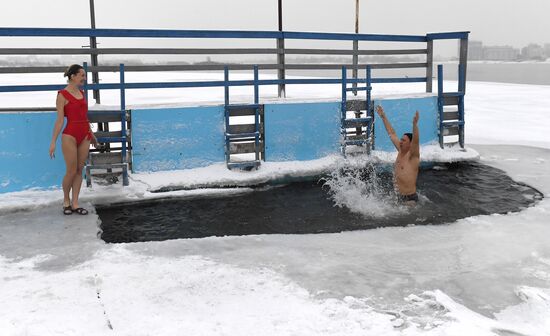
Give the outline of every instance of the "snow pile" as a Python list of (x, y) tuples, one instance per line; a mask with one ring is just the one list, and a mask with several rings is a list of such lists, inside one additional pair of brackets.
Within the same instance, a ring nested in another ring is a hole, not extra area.
[[(372, 162), (385, 163), (390, 163), (395, 160), (396, 152), (373, 151), (372, 155), (361, 154), (357, 155), (349, 155), (346, 159), (339, 155), (330, 155), (316, 160), (304, 161), (270, 162), (263, 162), (259, 169), (248, 172), (227, 169), (225, 164), (215, 164), (207, 167), (184, 170), (132, 174), (132, 179), (148, 184), (150, 190), (156, 190), (166, 187), (185, 187), (189, 188), (198, 187), (231, 186), (255, 185), (266, 183), (275, 183), (289, 179), (327, 174), (342, 166), (362, 168), (367, 164)], [(456, 148), (442, 149), (434, 144), (421, 147), (421, 160), (425, 162), (449, 162), (477, 160), (480, 156), (476, 151), (470, 148), (463, 150)]]
[(477, 335), (492, 335), (505, 333), (527, 335), (545, 335), (549, 328), (550, 294), (547, 290), (520, 286), (516, 291), (522, 303), (509, 307), (489, 318), (476, 313), (455, 301), (439, 290), (407, 296), (401, 311), (383, 310), (373, 308), (369, 299), (358, 299), (353, 297), (318, 299), (289, 279), (267, 268), (247, 269), (217, 262), (200, 256), (171, 257), (149, 256), (132, 252), (124, 245), (108, 247), (96, 253), (92, 260), (60, 272), (39, 271), (40, 264), (56, 257), (49, 255), (38, 255), (32, 258), (16, 261), (0, 257), (0, 270), (9, 277), (0, 284), (0, 291), (8, 304), (0, 306), (0, 327), (4, 335), (65, 335), (78, 334), (101, 335), (173, 335), (183, 331), (189, 335), (249, 335), (256, 332), (265, 335)]
[(547, 335), (550, 331), (550, 289), (544, 289), (526, 286), (519, 286), (514, 292), (523, 303), (514, 306), (510, 306), (495, 314), (496, 318), (501, 321), (505, 321), (511, 326), (518, 326), (522, 329), (528, 331), (523, 334), (536, 335)]
[[(424, 301), (413, 295), (406, 298), (420, 306), (426, 306), (443, 310), (431, 316), (436, 317), (424, 324), (425, 331), (436, 327), (437, 334), (444, 335), (499, 335), (503, 334), (522, 335), (547, 335), (550, 330), (550, 323), (547, 317), (550, 316), (550, 290), (526, 287), (522, 286), (516, 289), (516, 294), (524, 302), (517, 305), (509, 307), (501, 312), (495, 314), (495, 319), (491, 319), (473, 311), (455, 301), (440, 290), (424, 292)], [(446, 325), (443, 321), (454, 321)]]

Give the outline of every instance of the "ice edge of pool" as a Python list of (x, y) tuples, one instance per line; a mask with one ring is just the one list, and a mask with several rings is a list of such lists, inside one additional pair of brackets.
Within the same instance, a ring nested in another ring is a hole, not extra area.
[[(451, 219), (440, 223), (410, 223), (406, 225), (379, 225), (366, 228), (352, 229), (339, 229), (335, 231), (305, 232), (294, 232), (290, 234), (316, 234), (323, 233), (328, 234), (348, 231), (367, 230), (389, 227), (403, 227), (431, 225), (443, 225), (452, 224), (460, 220), (482, 216), (503, 215), (519, 213), (533, 207), (537, 206), (545, 197), (543, 192), (527, 183), (515, 179), (508, 174), (505, 170), (477, 161), (474, 162), (470, 161), (463, 161), (450, 163), (432, 162), (423, 164), (422, 170), (440, 170), (435, 168), (438, 166), (446, 166), (442, 169), (445, 170), (465, 164), (481, 167), (488, 167), (499, 172), (513, 183), (512, 185), (524, 187), (529, 189), (529, 193), (525, 193), (520, 190), (516, 191), (528, 200), (528, 204), (522, 205), (514, 205), (512, 210), (495, 211), (487, 213), (479, 213)], [(122, 207), (126, 205), (134, 206), (138, 204), (149, 205), (163, 201), (194, 200), (209, 198), (224, 198), (232, 195), (222, 194), (198, 194), (181, 197), (172, 195), (165, 197), (151, 199), (147, 199), (137, 202), (130, 202), (114, 203), (106, 205), (97, 205), (97, 209), (113, 207)], [(243, 193), (234, 193), (233, 195), (237, 196), (254, 191), (264, 191), (271, 188), (286, 185), (295, 182), (307, 182), (320, 181), (325, 175), (307, 176), (299, 178), (277, 179), (269, 183), (264, 183), (257, 185), (242, 187), (226, 187), (232, 189), (242, 189)], [(181, 239), (199, 239), (211, 237), (250, 236), (257, 236), (269, 234), (288, 234), (290, 233), (266, 232), (258, 232), (260, 233), (228, 234), (214, 234), (197, 237), (174, 237), (162, 239), (144, 240), (142, 241), (151, 241)], [(104, 240), (102, 236), (102, 219), (98, 215), (100, 222), (98, 226), (101, 231), (99, 237), (104, 241), (108, 243), (118, 243)], [(391, 166), (384, 164), (386, 169), (391, 169)]]

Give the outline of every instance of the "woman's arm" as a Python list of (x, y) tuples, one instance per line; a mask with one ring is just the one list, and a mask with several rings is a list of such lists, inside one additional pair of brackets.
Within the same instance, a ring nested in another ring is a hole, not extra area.
[(54, 125), (52, 139), (50, 145), (49, 154), (51, 158), (54, 158), (55, 156), (56, 141), (63, 126), (64, 118), (64, 113), (65, 99), (62, 95), (58, 93), (56, 101), (56, 106), (57, 114), (56, 119)]
[[(93, 146), (95, 148), (97, 148), (98, 144), (97, 139), (95, 136), (91, 126), (91, 123), (88, 123), (89, 126), (90, 142)], [(84, 96), (87, 101), (88, 99), (88, 98), (84, 91), (85, 90), (80, 90), (81, 94)]]
[(97, 148), (98, 144), (97, 139), (95, 136), (90, 123), (89, 124), (89, 131), (91, 136), (90, 141), (94, 148)]

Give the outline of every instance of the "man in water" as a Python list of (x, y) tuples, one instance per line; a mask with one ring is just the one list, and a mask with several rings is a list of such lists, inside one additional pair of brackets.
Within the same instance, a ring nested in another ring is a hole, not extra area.
[(419, 112), (416, 111), (413, 121), (413, 133), (404, 133), (400, 140), (398, 138), (392, 126), (386, 116), (382, 107), (377, 105), (377, 112), (383, 122), (387, 132), (398, 153), (394, 166), (394, 186), (398, 195), (399, 200), (406, 205), (413, 206), (418, 202), (418, 196), (416, 192), (416, 184), (419, 168), (420, 157), (419, 148), (419, 133), (418, 128)]

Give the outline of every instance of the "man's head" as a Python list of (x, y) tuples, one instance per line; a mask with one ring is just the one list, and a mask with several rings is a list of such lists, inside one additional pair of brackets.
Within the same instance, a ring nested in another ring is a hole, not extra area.
[(412, 133), (404, 133), (400, 140), (399, 144), (400, 146), (400, 151), (405, 153), (409, 151), (410, 149), (411, 144), (413, 136)]

